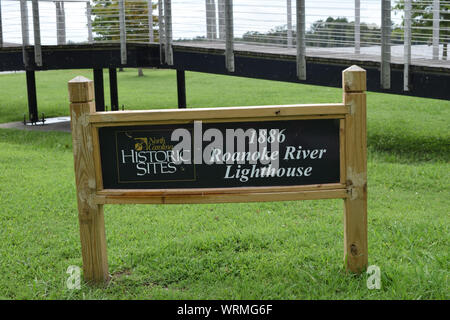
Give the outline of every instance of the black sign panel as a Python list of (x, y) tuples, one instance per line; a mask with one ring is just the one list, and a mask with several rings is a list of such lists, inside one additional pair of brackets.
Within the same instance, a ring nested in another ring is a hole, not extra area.
[(99, 128), (99, 134), (103, 184), (104, 189), (158, 189), (281, 186), (338, 183), (340, 178), (339, 131), (339, 120), (330, 119), (298, 120), (247, 122), (201, 123), (159, 125), (142, 125)]

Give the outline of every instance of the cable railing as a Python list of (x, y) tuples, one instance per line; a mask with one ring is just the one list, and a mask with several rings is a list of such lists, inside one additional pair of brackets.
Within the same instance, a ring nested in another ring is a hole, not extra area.
[[(300, 80), (305, 67), (305, 56), (312, 55), (347, 56), (353, 58), (366, 55), (381, 62), (382, 68), (382, 84), (385, 89), (390, 87), (390, 63), (403, 63), (406, 69), (416, 61), (425, 61), (449, 67), (448, 46), (450, 39), (450, 0), (342, 0), (338, 1), (324, 0), (126, 0), (0, 0), (0, 47), (34, 45), (39, 52), (41, 45), (87, 44), (98, 43), (120, 43), (122, 63), (126, 63), (126, 43), (160, 43), (162, 62), (173, 63), (172, 44), (221, 47), (225, 50), (230, 71), (234, 69), (233, 52), (241, 48), (253, 50), (263, 47), (296, 55)], [(37, 65), (40, 57), (37, 53)]]

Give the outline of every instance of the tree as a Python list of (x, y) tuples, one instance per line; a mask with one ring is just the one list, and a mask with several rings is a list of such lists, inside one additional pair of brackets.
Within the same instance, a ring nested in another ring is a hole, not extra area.
[[(412, 0), (411, 25), (414, 29), (414, 34), (420, 34), (422, 42), (425, 41), (432, 42), (433, 10), (433, 1)], [(443, 60), (447, 60), (448, 53), (448, 43), (450, 39), (450, 5), (448, 2), (440, 3), (440, 38), (443, 43)], [(397, 4), (393, 8), (398, 11), (404, 10), (405, 4), (405, 0), (397, 0)], [(402, 25), (404, 25), (404, 15), (403, 20)]]
[[(92, 10), (92, 15), (95, 17), (92, 23), (93, 31), (96, 35), (94, 39), (97, 41), (116, 41), (120, 39), (119, 6), (119, 0), (93, 0), (94, 4)], [(127, 41), (142, 42), (150, 42), (150, 32), (148, 14), (148, 2), (143, 0), (135, 1), (125, 1), (125, 24)], [(152, 18), (154, 41), (158, 41), (159, 37), (158, 31), (156, 27), (158, 24), (158, 16), (153, 15)], [(152, 4), (154, 14), (157, 10), (157, 4)], [(139, 70), (138, 75), (143, 75), (142, 70)]]
[(345, 18), (340, 17), (336, 18), (328, 17), (325, 21), (319, 20), (312, 24), (310, 30), (306, 32), (306, 46), (332, 47), (342, 47), (353, 46), (354, 42), (354, 22), (350, 22)]
[[(337, 18), (329, 17), (325, 20), (319, 20), (314, 22), (306, 33), (306, 45), (309, 47), (350, 47), (354, 45), (354, 22), (349, 22), (347, 18), (339, 17)], [(276, 27), (264, 33), (253, 31), (246, 32), (243, 36), (243, 41), (258, 42), (287, 45), (287, 25)], [(365, 23), (361, 23), (360, 28), (361, 31), (360, 36), (361, 46), (370, 45), (380, 42), (380, 27), (368, 25)], [(293, 29), (293, 42), (295, 45), (296, 33)]]

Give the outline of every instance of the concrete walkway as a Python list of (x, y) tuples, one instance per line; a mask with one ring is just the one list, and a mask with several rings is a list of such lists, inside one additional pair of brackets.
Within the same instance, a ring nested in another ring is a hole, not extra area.
[(44, 126), (40, 121), (35, 125), (28, 124), (26, 125), (22, 122), (13, 122), (0, 124), (0, 128), (5, 128), (25, 130), (36, 131), (52, 131), (71, 132), (70, 127), (70, 117), (57, 117), (55, 118), (50, 118), (46, 119)]

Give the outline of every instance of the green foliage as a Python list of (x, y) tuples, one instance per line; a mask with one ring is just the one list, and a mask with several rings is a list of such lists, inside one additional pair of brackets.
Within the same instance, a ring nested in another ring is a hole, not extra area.
[[(414, 27), (423, 27), (421, 28), (417, 28), (414, 32), (428, 35), (432, 35), (433, 17), (433, 1), (412, 0), (411, 25)], [(440, 3), (440, 28), (441, 36), (446, 36), (450, 35), (450, 30), (447, 28), (450, 28), (450, 4)], [(403, 11), (405, 7), (405, 0), (397, 0), (397, 2), (393, 9), (399, 11)]]
[[(93, 0), (94, 4), (92, 10), (92, 14), (95, 16), (92, 24), (93, 30), (96, 34), (95, 40), (100, 41), (112, 41), (120, 39), (119, 10), (119, 1), (115, 0)], [(142, 1), (125, 1), (125, 21), (127, 37), (127, 41), (149, 42), (149, 32), (148, 9), (147, 4)], [(158, 16), (153, 15), (153, 30), (155, 41), (158, 41), (158, 30), (155, 28), (158, 23)], [(153, 12), (155, 12), (157, 5), (153, 3)]]
[[(325, 21), (319, 20), (313, 23), (310, 30), (306, 33), (306, 45), (309, 46), (332, 47), (343, 47), (354, 46), (354, 32), (355, 24), (353, 21), (349, 22), (347, 18), (342, 18), (340, 17), (336, 18), (328, 17)], [(369, 46), (380, 42), (380, 28), (373, 25), (369, 25), (365, 23), (360, 23), (360, 36), (361, 46)]]
[[(413, 28), (413, 34), (421, 43), (426, 42), (432, 43), (433, 25), (433, 1), (412, 0), (411, 25)], [(450, 42), (450, 4), (446, 3), (440, 3), (439, 13), (440, 21), (439, 25), (440, 29), (440, 33), (439, 37), (444, 44), (443, 59), (445, 60), (448, 54), (447, 51), (448, 42)], [(405, 7), (405, 0), (397, 0), (397, 4), (392, 8), (397, 11), (403, 11)], [(404, 14), (402, 17), (403, 21), (402, 23), (404, 26)]]
[[(311, 28), (306, 31), (306, 45), (309, 47), (348, 47), (354, 45), (354, 22), (349, 22), (347, 18), (339, 17), (337, 18), (329, 17), (325, 20), (319, 20), (312, 23)], [(246, 32), (243, 36), (244, 41), (258, 42), (267, 43), (287, 45), (287, 35), (288, 31), (286, 25), (279, 26), (265, 33), (253, 31)], [(380, 42), (380, 28), (374, 25), (369, 25), (361, 22), (360, 27), (361, 46), (369, 46)], [(293, 29), (293, 45), (296, 45), (296, 31)]]

